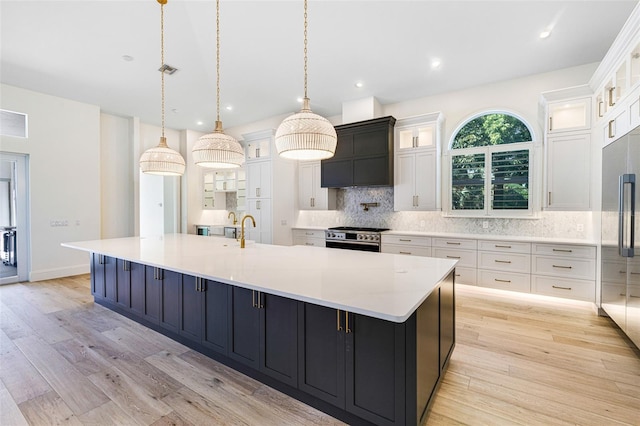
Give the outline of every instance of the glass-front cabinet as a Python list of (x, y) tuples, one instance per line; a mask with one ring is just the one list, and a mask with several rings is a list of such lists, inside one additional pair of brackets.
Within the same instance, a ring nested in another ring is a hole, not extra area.
[(564, 101), (548, 103), (548, 133), (553, 133), (569, 131), (586, 130), (591, 127), (590, 119), (591, 109), (591, 97)]
[(224, 210), (228, 208), (235, 210), (245, 210), (246, 184), (245, 171), (241, 169), (233, 170), (206, 170), (203, 174), (203, 190), (202, 197), (203, 201), (202, 206), (204, 210)]
[(425, 147), (434, 147), (436, 130), (435, 123), (427, 123), (427, 124), (408, 126), (397, 129), (398, 145), (398, 149), (400, 150)]

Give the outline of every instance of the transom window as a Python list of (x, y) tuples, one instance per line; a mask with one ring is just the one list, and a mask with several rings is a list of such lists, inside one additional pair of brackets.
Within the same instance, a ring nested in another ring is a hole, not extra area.
[(450, 212), (457, 215), (521, 216), (532, 212), (530, 199), (532, 134), (530, 129), (521, 119), (506, 113), (490, 112), (476, 117), (461, 126), (455, 135), (451, 144), (451, 173)]

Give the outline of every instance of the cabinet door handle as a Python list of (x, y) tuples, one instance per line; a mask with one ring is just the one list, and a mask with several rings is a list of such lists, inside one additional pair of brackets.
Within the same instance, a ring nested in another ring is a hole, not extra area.
[(511, 280), (506, 280), (494, 278), (494, 281), (498, 282), (507, 283), (511, 283)]
[(640, 298), (640, 296), (629, 295), (630, 298)]
[(305, 235), (312, 236), (314, 235), (314, 233), (306, 232), (305, 231)]
[(570, 249), (559, 249), (553, 248), (553, 251), (556, 252), (572, 253), (572, 250)]
[(615, 137), (615, 133), (613, 124), (615, 124), (615, 120), (610, 120), (608, 124), (608, 136), (609, 138), (613, 138)]
[(418, 207), (419, 207), (419, 196), (417, 195), (415, 196), (416, 202), (415, 206)]
[(513, 263), (511, 261), (507, 261), (495, 259), (494, 262), (497, 263), (502, 263), (509, 264)]
[(460, 257), (458, 256), (451, 256), (447, 255), (446, 258), (455, 259), (460, 259)]
[(602, 106), (603, 108), (604, 103), (603, 101), (599, 101), (598, 104), (598, 115), (599, 117), (603, 117)]
[(256, 293), (253, 289), (252, 291), (252, 307), (257, 307), (256, 298)]
[(261, 202), (262, 201), (258, 200), (256, 202), (256, 209), (259, 210), (261, 209)]
[(124, 262), (123, 260), (123, 271), (130, 271), (130, 262), (125, 260)]
[(551, 265), (555, 268), (568, 269), (572, 269), (572, 266), (555, 265)]
[(404, 242), (410, 242), (413, 240), (409, 239), (399, 239), (399, 241)]
[(263, 309), (264, 307), (263, 294), (262, 292), (258, 292), (258, 307), (259, 309)]
[(256, 148), (256, 158), (259, 158), (260, 156), (260, 148)]
[(549, 119), (549, 131), (552, 131), (553, 129), (553, 125), (552, 116), (550, 116)]
[(551, 201), (551, 191), (549, 191), (548, 194), (548, 206), (551, 206), (552, 202)]
[(345, 311), (345, 333), (348, 334), (352, 331), (349, 326), (349, 312)]
[(564, 287), (560, 286), (552, 285), (552, 288), (557, 289), (565, 290), (569, 290), (569, 291), (573, 289), (570, 287)]
[(305, 242), (305, 245), (310, 246), (314, 246), (314, 243)]
[(611, 107), (615, 105), (615, 103), (613, 100), (613, 93), (615, 90), (615, 86), (608, 89), (609, 95), (609, 100), (608, 98), (609, 104), (610, 108)]
[(98, 257), (98, 264), (102, 265), (105, 264), (104, 257), (104, 255), (99, 254)]
[(340, 309), (336, 310), (337, 315), (336, 320), (337, 318), (337, 331), (342, 331), (343, 327), (342, 329), (340, 318)]

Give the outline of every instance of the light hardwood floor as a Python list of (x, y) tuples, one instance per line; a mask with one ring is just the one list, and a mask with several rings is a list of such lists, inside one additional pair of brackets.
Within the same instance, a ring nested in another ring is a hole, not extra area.
[[(48, 281), (0, 287), (0, 425), (42, 424), (203, 425), (221, 424), (272, 425), (342, 424), (334, 419), (286, 396), (94, 303), (89, 292), (89, 276), (80, 276)], [(446, 375), (427, 420), (427, 425), (536, 425), (615, 425), (619, 424), (640, 425), (640, 359), (637, 351), (606, 318), (597, 317), (589, 307), (550, 299), (528, 299), (499, 292), (486, 292), (471, 287), (457, 286), (457, 344)]]

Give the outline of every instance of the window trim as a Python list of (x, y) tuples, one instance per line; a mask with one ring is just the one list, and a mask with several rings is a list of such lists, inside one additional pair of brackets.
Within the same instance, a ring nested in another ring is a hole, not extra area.
[[(461, 121), (452, 133), (447, 145), (444, 155), (448, 157), (445, 163), (448, 170), (445, 171), (447, 186), (443, 194), (446, 194), (446, 199), (443, 199), (443, 214), (447, 217), (472, 218), (502, 218), (535, 219), (539, 208), (539, 195), (537, 189), (537, 152), (540, 145), (537, 132), (521, 114), (505, 109), (492, 109), (481, 111), (472, 115)], [(498, 152), (525, 150), (529, 151), (529, 166), (528, 187), (529, 191), (528, 208), (514, 210), (492, 209), (491, 182), (490, 175), (486, 176), (491, 167), (491, 152)], [(532, 137), (532, 141), (468, 148), (452, 148), (456, 136), (464, 126), (473, 120), (483, 116), (493, 114), (503, 114), (511, 116), (521, 121), (528, 129)], [(452, 205), (452, 195), (453, 185), (452, 178), (453, 156), (458, 155), (478, 154), (476, 153), (485, 153), (485, 207), (481, 210), (453, 210)]]

